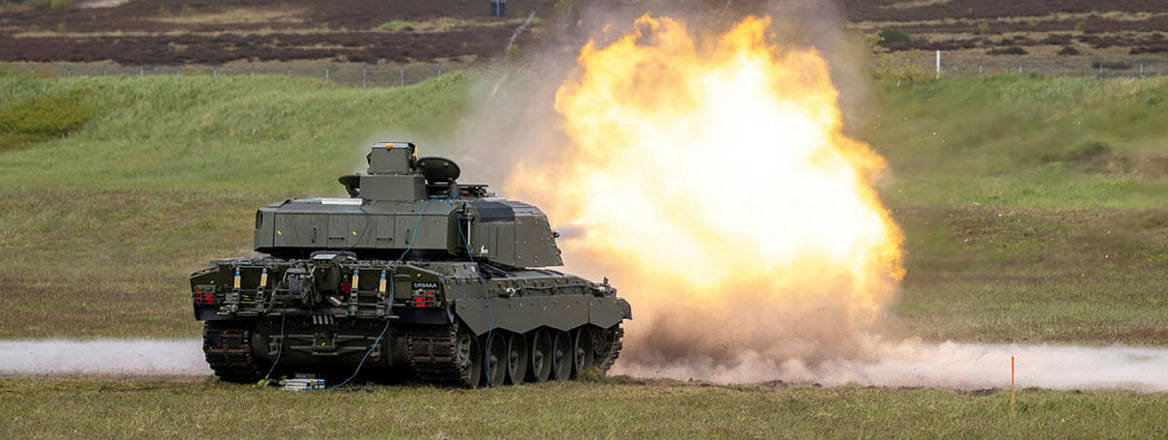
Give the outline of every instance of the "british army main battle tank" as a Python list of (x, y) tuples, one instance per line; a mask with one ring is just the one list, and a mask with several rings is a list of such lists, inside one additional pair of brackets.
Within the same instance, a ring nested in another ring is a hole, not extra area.
[(593, 367), (606, 372), (621, 351), (622, 320), (632, 318), (629, 304), (605, 281), (598, 283), (544, 268), (563, 264), (547, 216), (533, 205), (494, 197), (485, 185), (456, 183), (461, 171), (453, 161), (436, 157), (418, 158), (413, 143), (378, 143), (368, 152), (368, 172), (340, 177), (350, 197), (280, 201), (260, 208), (255, 214), (254, 249), (265, 257), (216, 260), (190, 277), (195, 318), (204, 321), (204, 353), (209, 366), (221, 380), (244, 383), (270, 378), (309, 375), (336, 383), (357, 377), (392, 380), (410, 376), (434, 384), (470, 387), (571, 379)]

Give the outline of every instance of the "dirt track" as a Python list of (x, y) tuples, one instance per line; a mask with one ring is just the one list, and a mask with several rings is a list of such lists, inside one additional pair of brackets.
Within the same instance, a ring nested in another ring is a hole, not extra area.
[[(971, 390), (1009, 387), (1010, 355), (1018, 359), (1018, 386), (1057, 389), (1120, 389), (1144, 392), (1168, 392), (1168, 349), (1124, 347), (1088, 347), (1043, 345), (931, 344), (907, 341), (895, 344), (883, 344), (879, 361), (842, 359), (811, 365), (790, 361), (758, 365), (749, 369), (766, 377), (726, 377), (688, 365), (679, 365), (660, 370), (649, 370), (619, 363), (613, 372), (637, 377), (688, 380), (695, 378), (720, 383), (812, 383), (828, 386), (861, 385), (900, 387), (932, 387)], [(0, 377), (154, 377), (205, 376), (211, 374), (203, 359), (200, 339), (149, 340), (145, 339), (98, 339), (94, 340), (0, 340)]]

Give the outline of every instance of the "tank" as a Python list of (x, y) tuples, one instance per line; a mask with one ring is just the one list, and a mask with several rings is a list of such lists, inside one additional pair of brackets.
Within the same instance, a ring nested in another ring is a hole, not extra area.
[(605, 373), (620, 354), (622, 331), (620, 324), (631, 317), (631, 307), (605, 279), (599, 283), (550, 269), (563, 263), (547, 216), (535, 206), (494, 196), (484, 184), (459, 184), (460, 167), (449, 159), (417, 156), (417, 146), (403, 142), (374, 143), (367, 157), (368, 171), (339, 177), (349, 197), (285, 200), (264, 206), (255, 213), (254, 248), (262, 257), (218, 259), (190, 277), (194, 317), (204, 323), (204, 358), (220, 380), (242, 383), (301, 376), (323, 378), (334, 386), (357, 378), (391, 382), (409, 379), (448, 386), (473, 387), (572, 379), (592, 368)]

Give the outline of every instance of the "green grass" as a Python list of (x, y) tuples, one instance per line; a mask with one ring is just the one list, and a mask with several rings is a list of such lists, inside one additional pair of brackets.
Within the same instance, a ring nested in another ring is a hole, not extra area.
[[(953, 78), (909, 85), (881, 84), (876, 95), (879, 102), (862, 111), (863, 126), (852, 128), (862, 138), (871, 141), (892, 166), (893, 189), (884, 195), (892, 204), (931, 205), (994, 205), (1057, 210), (1077, 208), (1104, 209), (1164, 209), (1168, 187), (1168, 111), (1168, 79), (1098, 79), (1086, 77), (1035, 77), (997, 76)], [(1084, 151), (1102, 147), (1098, 155), (1083, 155)]]
[(16, 147), (23, 144), (38, 142), (66, 135), (84, 125), (92, 116), (92, 110), (82, 102), (82, 96), (75, 90), (72, 94), (32, 96), (0, 108), (0, 150)]
[[(186, 276), (211, 258), (249, 254), (252, 212), (259, 205), (288, 197), (343, 194), (334, 178), (360, 167), (364, 146), (391, 130), (437, 139), (466, 111), (471, 75), (454, 74), (403, 89), (350, 89), (310, 80), (275, 77), (199, 77), (35, 79), (18, 75), (0, 76), (0, 113), (28, 102), (72, 95), (92, 114), (84, 123), (0, 152), (0, 309), (0, 337), (196, 336), (199, 326), (189, 315)], [(1164, 108), (1168, 82), (1069, 78), (955, 78), (909, 85), (880, 84), (852, 132), (888, 158), (891, 170), (879, 189), (906, 233), (906, 278), (888, 330), (931, 340), (1163, 344), (1168, 333), (1168, 116)], [(338, 392), (293, 393), (195, 380), (110, 382), (89, 380), (0, 381), (0, 437), (133, 437), (611, 438), (1160, 438), (1168, 435), (1162, 416), (1168, 394), (1022, 390), (1016, 419), (1010, 416), (1007, 392), (962, 392), (942, 389), (730, 387), (611, 378), (595, 383), (548, 384), (469, 391), (412, 386), (351, 388)]]
[[(0, 381), (0, 410), (8, 417), (0, 436), (19, 438), (131, 437), (168, 437), (447, 438), (1005, 438), (1160, 438), (1168, 435), (1162, 416), (1168, 394), (1146, 395), (1119, 392), (1084, 394), (1026, 390), (1019, 392), (1017, 417), (1010, 418), (1010, 393), (993, 391), (972, 393), (936, 389), (818, 388), (715, 387), (672, 382), (642, 384), (558, 383), (468, 391), (414, 386), (352, 388), (337, 392), (292, 392), (213, 383), (154, 382)], [(101, 402), (93, 405), (77, 405), (78, 401)]]
[(190, 320), (185, 278), (212, 258), (250, 253), (250, 220), (256, 207), (284, 198), (344, 194), (335, 177), (359, 169), (366, 145), (393, 127), (407, 126), (422, 134), (446, 113), (460, 110), (468, 81), (463, 74), (452, 74), (403, 89), (351, 89), (311, 80), (270, 77), (193, 77), (38, 79), (22, 76), (0, 76), (0, 111), (43, 97), (77, 96), (93, 116), (86, 124), (58, 136), (0, 154), (0, 306), (9, 311), (0, 320), (0, 337), (171, 335), (195, 335), (199, 327)]
[[(30, 101), (70, 95), (92, 112), (88, 121), (61, 134), (0, 153), (0, 308), (0, 337), (195, 336), (199, 326), (188, 316), (186, 276), (212, 258), (249, 254), (252, 213), (257, 206), (283, 198), (344, 194), (335, 177), (360, 167), (364, 146), (390, 131), (440, 138), (466, 110), (471, 74), (453, 74), (404, 89), (353, 89), (312, 80), (278, 77), (188, 77), (36, 79), (21, 75), (0, 76), (0, 112)], [(849, 129), (887, 158), (891, 169), (879, 189), (906, 233), (907, 275), (898, 304), (893, 308), (890, 329), (933, 340), (1122, 343), (1163, 346), (1168, 328), (1168, 172), (1168, 81), (1077, 78), (991, 77), (946, 79), (908, 85), (877, 84), (872, 100)]]
[(1165, 345), (1168, 335), (1168, 213), (1168, 81), (1159, 78), (1146, 80), (1001, 76), (980, 78), (955, 78), (908, 85), (878, 84), (875, 104), (866, 108), (853, 132), (870, 143), (889, 161), (890, 171), (879, 189), (905, 231), (907, 277), (892, 321), (907, 333), (935, 340), (1119, 343)]

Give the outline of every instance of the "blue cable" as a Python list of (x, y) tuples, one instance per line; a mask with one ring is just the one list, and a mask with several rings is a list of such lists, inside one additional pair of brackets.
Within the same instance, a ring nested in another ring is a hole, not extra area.
[[(404, 251), (399, 257), (390, 267), (390, 292), (389, 299), (391, 306), (395, 293), (395, 274), (396, 266), (401, 263), (411, 250), (424, 216), (430, 205), (433, 199), (428, 199), (426, 203), (418, 214), (418, 218), (412, 231), (411, 236)], [(357, 376), (369, 356), (378, 345), (391, 326), (391, 320), (387, 317), (385, 326), (366, 352), (361, 359), (353, 374), (343, 381), (335, 385), (325, 388), (327, 390), (337, 389), (346, 385)]]
[[(491, 307), (489, 291), (484, 277), (480, 276), (480, 284), (482, 285), (484, 293), (484, 301), (486, 305), (488, 313), (487, 325), (488, 329), (486, 340), (493, 345), (494, 342), (492, 338), (493, 334), (493, 311)], [(467, 250), (469, 260), (473, 265), (475, 261), (466, 233), (462, 231), (462, 222), (459, 220), (457, 228), (465, 248)], [(488, 367), (489, 361), (489, 346), (484, 348), (483, 357), (483, 371), (488, 387), (492, 386), (491, 380)]]

